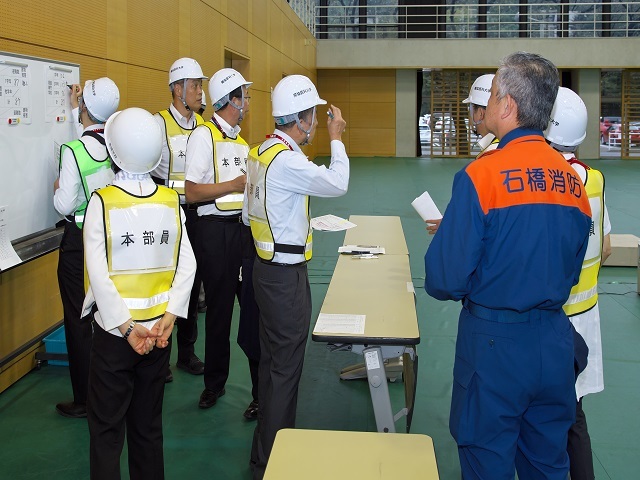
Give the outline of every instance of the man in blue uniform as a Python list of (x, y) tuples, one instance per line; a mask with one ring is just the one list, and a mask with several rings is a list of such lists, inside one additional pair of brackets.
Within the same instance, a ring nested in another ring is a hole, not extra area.
[(589, 201), (579, 177), (567, 162), (545, 142), (542, 131), (546, 128), (559, 86), (558, 71), (552, 63), (538, 55), (517, 52), (504, 59), (493, 81), (485, 119), (488, 130), (501, 139), (498, 149), (484, 154), (456, 174), (451, 199), (441, 224), (425, 256), (426, 291), (436, 299), (462, 301), (457, 340), (450, 422), (450, 430), (458, 445), (463, 479), (512, 479), (516, 468), (520, 479), (539, 478), (565, 480), (568, 474), (567, 433), (575, 417), (574, 365), (573, 338), (570, 323), (562, 308), (579, 276), (591, 225)]

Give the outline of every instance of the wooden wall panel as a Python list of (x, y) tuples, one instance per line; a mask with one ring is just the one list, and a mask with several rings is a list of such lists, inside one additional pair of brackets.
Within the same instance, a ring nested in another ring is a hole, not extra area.
[(274, 8), (272, 2), (261, 1), (256, 2), (252, 2), (251, 16), (250, 31), (254, 36), (263, 41), (268, 41), (269, 21), (270, 9)]
[[(104, 19), (107, 15), (106, 2), (87, 3), (71, 0), (58, 0), (54, 2), (0, 0), (0, 35), (5, 38), (14, 40), (36, 46), (49, 46), (61, 50), (102, 57), (106, 56), (107, 34), (105, 22), (95, 22), (90, 19)], [(83, 18), (86, 9), (90, 9), (90, 18)]]
[(395, 103), (358, 102), (354, 102), (349, 105), (349, 120), (352, 125), (365, 126), (372, 128), (395, 130), (396, 116), (396, 108)]
[[(395, 156), (396, 101), (395, 88), (395, 70), (319, 70), (317, 83), (321, 97), (341, 108), (348, 127), (342, 138), (350, 156)], [(327, 142), (319, 140), (317, 144), (317, 155), (331, 154)], [(320, 122), (318, 132), (319, 138), (327, 138), (326, 124)]]
[(349, 155), (354, 156), (395, 156), (395, 129), (377, 129), (364, 127), (366, 128), (351, 128), (349, 133), (350, 145)]
[(395, 70), (351, 70), (349, 89), (350, 88), (351, 101), (356, 102), (378, 103), (379, 102), (391, 102), (395, 103)]
[[(221, 25), (223, 17), (220, 13), (198, 0), (192, 0), (191, 19), (191, 50), (190, 55), (199, 62), (203, 70), (204, 75), (210, 77), (218, 70), (224, 67), (224, 48), (212, 48), (213, 45), (218, 46), (222, 46), (222, 40)], [(204, 88), (206, 89), (207, 81), (204, 81)]]
[(229, 20), (237, 24), (243, 31), (248, 31), (249, 27), (249, 20), (251, 16), (250, 11), (250, 6), (257, 3), (267, 3), (263, 1), (237, 0), (227, 1), (227, 16)]
[[(161, 109), (165, 109), (171, 104), (171, 96), (168, 84), (168, 72), (130, 65), (127, 68), (127, 93), (130, 106), (139, 106), (148, 110), (153, 113)], [(151, 92), (163, 92), (159, 95)]]
[(127, 37), (126, 33), (128, 27), (127, 0), (113, 0), (105, 2), (107, 6), (106, 29), (105, 38), (108, 38), (107, 46), (106, 57), (113, 61), (117, 61), (127, 63)]
[(244, 57), (248, 57), (249, 53), (249, 32), (236, 23), (229, 19), (226, 23), (227, 30), (226, 34), (225, 47), (230, 50)]
[(190, 3), (177, 0), (146, 0), (146, 1), (127, 2), (128, 7), (127, 30), (128, 63), (141, 66), (145, 66), (166, 72), (173, 61), (181, 57), (180, 46), (179, 25), (176, 24), (177, 15), (183, 3), (186, 9)]

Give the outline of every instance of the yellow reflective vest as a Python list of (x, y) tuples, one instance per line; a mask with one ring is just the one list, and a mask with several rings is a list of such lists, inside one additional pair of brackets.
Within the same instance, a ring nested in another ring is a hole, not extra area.
[(578, 283), (572, 289), (569, 297), (563, 308), (567, 316), (571, 316), (581, 314), (594, 307), (598, 301), (597, 283), (601, 260), (603, 240), (604, 216), (604, 177), (600, 171), (586, 167), (587, 176), (584, 183), (592, 211), (592, 224), (589, 236), (588, 245)]
[(170, 154), (168, 172), (167, 185), (170, 186), (180, 194), (184, 194), (186, 148), (188, 137), (197, 126), (204, 123), (203, 118), (198, 114), (194, 112), (196, 122), (196, 126), (192, 128), (182, 128), (168, 109), (157, 112), (163, 118), (165, 126), (166, 139)]
[[(214, 182), (219, 183), (232, 180), (246, 173), (247, 163), (247, 156), (249, 151), (249, 147), (245, 140), (238, 135), (235, 139), (229, 137), (223, 134), (210, 120), (203, 124), (209, 129), (212, 140), (213, 154)], [(201, 203), (200, 205), (212, 203), (221, 211), (236, 211), (242, 209), (244, 198), (244, 192), (235, 192), (218, 198), (212, 202)]]
[(307, 234), (305, 245), (285, 245), (275, 243), (266, 207), (267, 185), (267, 179), (269, 167), (278, 154), (289, 149), (283, 143), (276, 143), (259, 154), (260, 146), (253, 148), (249, 153), (248, 162), (247, 187), (248, 214), (253, 238), (258, 256), (267, 261), (272, 261), (276, 252), (299, 254), (303, 254), (307, 261), (312, 258), (312, 232), (309, 219), (309, 197), (305, 195), (305, 201), (301, 204), (308, 221)]
[(169, 299), (169, 291), (172, 285), (178, 261), (182, 232), (179, 198), (176, 192), (168, 187), (158, 186), (156, 192), (146, 197), (135, 196), (116, 186), (109, 186), (96, 191), (103, 204), (106, 245), (106, 253), (109, 275), (120, 295), (129, 309), (133, 320), (142, 322), (157, 319), (165, 313)]

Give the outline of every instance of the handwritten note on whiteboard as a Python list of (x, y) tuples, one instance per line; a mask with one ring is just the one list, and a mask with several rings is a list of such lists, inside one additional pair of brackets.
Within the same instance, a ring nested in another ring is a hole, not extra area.
[(4, 62), (0, 64), (0, 122), (12, 125), (31, 124), (31, 119), (30, 104), (31, 100), (30, 95), (30, 73), (27, 65), (20, 63)]

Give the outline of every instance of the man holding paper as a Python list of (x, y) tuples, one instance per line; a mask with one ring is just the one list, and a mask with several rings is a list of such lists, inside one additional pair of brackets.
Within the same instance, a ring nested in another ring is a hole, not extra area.
[(449, 429), (457, 443), (463, 478), (483, 479), (512, 478), (516, 469), (520, 478), (566, 479), (568, 474), (567, 433), (575, 418), (574, 357), (573, 336), (570, 323), (562, 308), (579, 276), (591, 226), (591, 208), (583, 185), (574, 169), (545, 142), (542, 132), (547, 126), (559, 85), (558, 71), (552, 63), (538, 55), (519, 52), (505, 57), (493, 81), (485, 119), (487, 128), (501, 140), (498, 149), (485, 153), (455, 175), (451, 199), (440, 227), (425, 256), (425, 290), (439, 300), (459, 300), (464, 304), (459, 317)]
[(430, 235), (435, 234), (440, 224), (442, 217), (442, 215), (429, 194), (426, 190), (422, 195), (416, 198), (411, 204), (421, 217), (427, 224), (427, 230)]

